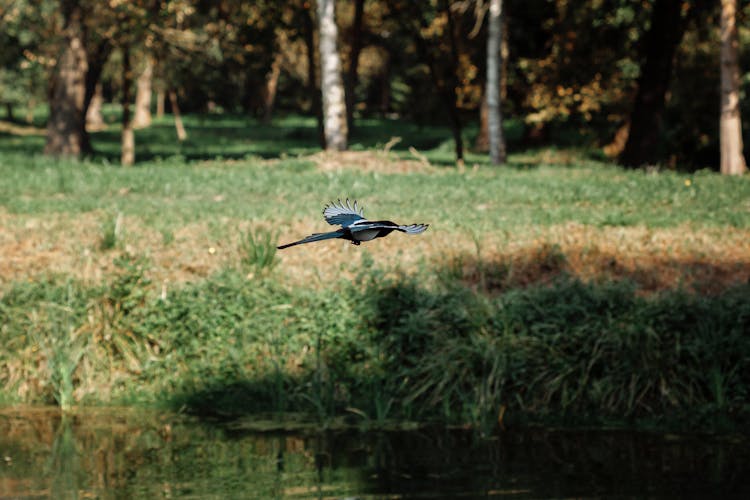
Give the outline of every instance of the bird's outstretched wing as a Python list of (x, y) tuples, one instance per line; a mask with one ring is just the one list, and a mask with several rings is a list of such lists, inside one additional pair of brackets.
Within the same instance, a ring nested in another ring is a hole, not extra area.
[(369, 221), (364, 219), (356, 221), (346, 228), (353, 233), (372, 230), (387, 229), (400, 231), (409, 234), (419, 234), (423, 232), (428, 228), (429, 224), (420, 224), (400, 225), (390, 221)]
[(357, 201), (353, 201), (353, 206), (350, 202), (348, 198), (344, 204), (339, 200), (326, 206), (323, 211), (324, 218), (330, 225), (339, 225), (346, 227), (359, 220), (363, 220), (363, 209), (359, 207)]

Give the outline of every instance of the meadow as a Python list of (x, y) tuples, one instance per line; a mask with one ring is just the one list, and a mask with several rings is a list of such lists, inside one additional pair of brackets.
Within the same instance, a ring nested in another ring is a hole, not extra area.
[[(493, 169), (482, 155), (469, 153), (465, 167), (454, 166), (448, 129), (384, 120), (362, 120), (351, 141), (351, 152), (319, 153), (314, 120), (291, 116), (266, 124), (238, 116), (187, 116), (188, 141), (177, 143), (171, 123), (163, 119), (136, 134), (137, 162), (133, 168), (119, 168), (117, 125), (91, 136), (98, 154), (79, 162), (40, 156), (45, 137), (29, 126), (0, 130), (0, 401), (6, 403), (157, 406), (211, 416), (300, 414), (318, 421), (381, 426), (425, 421), (486, 426), (551, 422), (564, 425), (635, 426), (710, 430), (748, 428), (750, 413), (750, 178), (726, 178), (708, 171), (685, 173), (656, 169), (629, 171), (612, 165), (597, 151), (572, 148), (511, 149), (508, 166)], [(346, 197), (359, 200), (369, 218), (431, 224), (422, 236), (395, 235), (357, 247), (338, 240), (275, 251), (275, 245), (327, 230), (320, 211), (327, 202)], [(512, 122), (508, 131), (511, 142), (521, 134)]]

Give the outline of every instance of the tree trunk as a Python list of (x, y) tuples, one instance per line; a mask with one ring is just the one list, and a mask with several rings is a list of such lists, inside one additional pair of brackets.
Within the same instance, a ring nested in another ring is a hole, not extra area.
[(358, 82), (358, 72), (359, 58), (362, 47), (362, 28), (364, 12), (364, 0), (355, 0), (355, 10), (352, 28), (352, 34), (350, 58), (347, 76), (345, 80), (346, 87), (345, 90), (347, 118), (347, 126), (350, 134), (354, 126), (354, 109), (356, 105), (356, 89)]
[(489, 153), (489, 133), (488, 116), (487, 93), (487, 87), (485, 82), (485, 88), (483, 94), (479, 112), (479, 130), (475, 141), (474, 150), (480, 153)]
[(27, 102), (25, 120), (27, 124), (32, 124), (34, 117), (34, 112), (36, 108), (36, 100), (32, 95)]
[(487, 112), (490, 160), (493, 165), (499, 165), (506, 162), (506, 150), (502, 127), (502, 118), (500, 96), (500, 61), (501, 53), (500, 48), (502, 36), (501, 31), (502, 0), (491, 0), (489, 10), (489, 26), (487, 44), (487, 81), (486, 90)]
[(324, 124), (324, 131), (326, 143), (326, 150), (346, 151), (347, 145), (346, 107), (341, 72), (341, 63), (337, 48), (337, 38), (338, 30), (336, 25), (334, 8), (335, 0), (318, 0), (319, 44), (319, 49), (321, 65), (321, 87)]
[(151, 109), (152, 91), (153, 69), (153, 62), (151, 58), (147, 56), (146, 64), (143, 71), (139, 76), (136, 83), (136, 87), (135, 110), (133, 122), (133, 127), (137, 129), (147, 127), (151, 125)]
[(314, 39), (314, 25), (313, 12), (308, 2), (303, 2), (303, 29), (304, 37), (307, 53), (308, 73), (307, 77), (308, 93), (311, 97), (311, 112), (315, 115), (317, 123), (318, 140), (321, 148), (325, 148), (325, 139), (321, 98), (321, 93), (317, 83), (318, 81), (316, 73), (316, 53)]
[(631, 114), (628, 138), (620, 160), (623, 165), (630, 167), (638, 167), (658, 161), (658, 149), (661, 136), (663, 114), (665, 107), (666, 95), (671, 78), (674, 55), (685, 30), (685, 17), (682, 13), (683, 0), (655, 0), (651, 17), (651, 26), (644, 39), (642, 48), (644, 59), (638, 81), (638, 89)]
[(383, 71), (379, 78), (381, 83), (379, 104), (381, 116), (386, 118), (391, 108), (391, 56), (389, 53), (386, 58)]
[[(507, 98), (507, 73), (509, 53), (508, 28), (508, 16), (504, 9), (500, 9), (504, 12), (501, 13), (500, 70), (500, 91), (500, 104)], [(486, 80), (482, 100), (480, 107), (480, 128), (475, 143), (474, 149), (478, 152), (485, 153), (489, 153), (489, 131)]]
[(164, 89), (160, 88), (156, 91), (156, 118), (163, 118), (164, 114), (165, 102), (165, 93)]
[(131, 118), (130, 106), (131, 92), (131, 82), (132, 78), (130, 60), (130, 52), (129, 47), (123, 48), (122, 89), (122, 129), (121, 152), (121, 166), (130, 166), (134, 164), (135, 156), (135, 143), (133, 125)]
[(176, 93), (174, 90), (169, 90), (168, 95), (174, 119), (175, 126), (178, 139), (181, 142), (187, 139), (187, 134), (182, 121)]
[(738, 36), (736, 22), (736, 14), (737, 0), (721, 0), (722, 11), (721, 16), (721, 89), (720, 142), (720, 170), (722, 174), (731, 175), (742, 175), (747, 169), (743, 153), (743, 145), (739, 99), (740, 75), (738, 63)]
[(275, 57), (272, 64), (271, 69), (266, 79), (266, 85), (264, 93), (264, 108), (263, 123), (270, 123), (272, 116), (278, 87), (278, 83), (280, 75), (282, 58), (281, 52), (278, 52)]
[(459, 52), (455, 25), (451, 9), (451, 2), (448, 0), (444, 0), (444, 8), (447, 18), (447, 28), (451, 51), (450, 66), (444, 68), (445, 78), (444, 93), (446, 94), (449, 105), (449, 112), (451, 119), (451, 127), (454, 138), (457, 165), (463, 168), (464, 161), (464, 157), (462, 131), (463, 128), (457, 104), (458, 97), (456, 91), (459, 85), (457, 73), (459, 61)]
[(84, 42), (85, 38), (81, 7), (76, 0), (61, 0), (61, 9), (64, 17), (63, 48), (58, 60), (51, 82), (50, 91), (50, 109), (47, 127), (47, 137), (44, 152), (49, 155), (60, 156), (79, 156), (86, 151), (85, 128), (85, 113), (86, 73), (88, 69), (87, 57)]
[(101, 41), (90, 50), (88, 56), (88, 69), (86, 73), (85, 86), (84, 111), (85, 115), (83, 137), (83, 153), (89, 153), (94, 151), (91, 145), (89, 131), (89, 122), (90, 118), (89, 110), (96, 95), (98, 87), (99, 96), (98, 110), (94, 110), (93, 113), (98, 113), (98, 116), (91, 115), (92, 120), (99, 120), (98, 125), (99, 130), (103, 129), (105, 125), (101, 116), (101, 107), (103, 100), (100, 81), (103, 69), (112, 50), (112, 44), (106, 39)]
[(106, 128), (102, 115), (103, 96), (101, 83), (97, 83), (86, 113), (86, 127), (87, 131), (99, 131)]

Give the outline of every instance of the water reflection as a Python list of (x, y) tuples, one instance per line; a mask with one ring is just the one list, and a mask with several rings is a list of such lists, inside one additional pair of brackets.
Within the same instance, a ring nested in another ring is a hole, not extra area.
[(0, 497), (5, 498), (272, 498), (413, 498), (485, 498), (492, 495), (519, 498), (601, 496), (699, 497), (750, 497), (748, 441), (744, 438), (716, 438), (606, 432), (534, 430), (507, 431), (489, 440), (461, 430), (427, 430), (365, 433), (350, 430), (318, 432), (311, 428), (269, 432), (248, 431), (246, 425), (201, 422), (182, 416), (117, 409), (107, 409), (64, 416), (53, 409), (0, 409)]

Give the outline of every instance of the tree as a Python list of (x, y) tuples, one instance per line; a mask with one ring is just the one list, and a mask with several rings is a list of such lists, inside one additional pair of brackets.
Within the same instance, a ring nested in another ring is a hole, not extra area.
[(281, 71), (282, 53), (278, 51), (275, 57), (270, 70), (266, 77), (266, 85), (264, 91), (263, 99), (264, 103), (263, 118), (263, 123), (270, 123), (276, 98), (278, 87), (278, 83)]
[(341, 63), (337, 48), (337, 27), (335, 21), (334, 0), (318, 0), (319, 44), (321, 71), (321, 81), (322, 103), (324, 122), (324, 131), (327, 150), (336, 150), (341, 151), (347, 149), (347, 137), (346, 108), (341, 71)]
[(122, 78), (121, 82), (122, 104), (122, 121), (121, 144), (121, 164), (124, 166), (132, 166), (135, 160), (135, 141), (133, 125), (131, 118), (130, 106), (132, 78), (131, 64), (130, 46), (126, 44), (122, 48)]
[(747, 169), (743, 153), (743, 146), (739, 100), (739, 91), (738, 38), (736, 22), (737, 0), (721, 0), (721, 50), (720, 54), (721, 70), (721, 104), (720, 127), (720, 170), (722, 174), (733, 175), (742, 175)]
[(486, 89), (487, 111), (490, 157), (491, 163), (495, 166), (506, 162), (506, 150), (502, 127), (502, 116), (500, 104), (500, 47), (502, 36), (501, 32), (502, 0), (491, 0), (489, 8), (487, 47), (487, 78)]
[(153, 69), (153, 60), (147, 55), (145, 59), (144, 67), (137, 80), (136, 87), (135, 110), (133, 120), (133, 128), (144, 128), (151, 125), (151, 109), (152, 91)]
[(86, 114), (86, 127), (87, 131), (97, 131), (104, 130), (106, 127), (102, 114), (102, 109), (104, 101), (103, 92), (103, 87), (101, 83), (98, 83), (95, 88), (95, 91), (90, 101)]
[(658, 149), (661, 137), (667, 90), (671, 79), (674, 55), (684, 33), (686, 25), (686, 16), (682, 14), (683, 0), (655, 0), (651, 16), (651, 25), (645, 37), (642, 48), (644, 59), (638, 81), (638, 87), (630, 118), (629, 134), (620, 161), (626, 166), (635, 168), (657, 161)]
[(44, 154), (59, 156), (78, 156), (87, 151), (87, 142), (85, 128), (85, 117), (86, 75), (88, 68), (82, 7), (77, 0), (61, 0), (60, 6), (64, 21), (62, 48), (52, 77), (49, 96), (50, 106), (50, 113), (47, 126), (47, 137)]
[(170, 89), (167, 94), (170, 102), (172, 114), (174, 118), (175, 127), (178, 139), (181, 142), (187, 140), (187, 133), (183, 124), (176, 91), (174, 89)]

